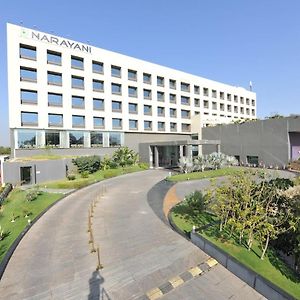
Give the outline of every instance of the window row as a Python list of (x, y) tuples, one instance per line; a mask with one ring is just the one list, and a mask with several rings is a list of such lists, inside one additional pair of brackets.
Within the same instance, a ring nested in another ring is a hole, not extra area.
[[(96, 131), (87, 133), (82, 131), (69, 131), (67, 136), (65, 133), (67, 132), (51, 131), (45, 131), (44, 146), (39, 144), (37, 136), (38, 136), (37, 131), (25, 130), (18, 130), (17, 138), (17, 142), (18, 148), (34, 148), (43, 147), (64, 148), (83, 147), (87, 146), (92, 147), (117, 147), (122, 146), (122, 133), (114, 132), (100, 132)], [(105, 142), (105, 135), (107, 140)]]

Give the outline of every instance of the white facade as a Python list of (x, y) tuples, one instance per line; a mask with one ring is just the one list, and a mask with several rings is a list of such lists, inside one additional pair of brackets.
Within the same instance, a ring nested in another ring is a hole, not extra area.
[[(126, 139), (126, 132), (169, 133), (185, 134), (190, 133), (193, 116), (199, 114), (203, 126), (216, 123), (228, 123), (238, 119), (251, 119), (256, 118), (256, 94), (243, 88), (224, 84), (120, 54), (11, 24), (7, 24), (8, 70), (9, 118), (9, 126), (14, 135), (14, 144), (15, 148), (21, 147), (18, 135), (21, 129), (30, 129), (36, 132), (36, 147), (47, 145), (44, 134), (49, 130), (59, 132), (60, 140), (59, 148), (69, 148), (69, 131), (79, 131), (84, 133), (84, 146), (90, 147), (90, 132), (103, 132), (103, 145), (109, 146), (109, 133), (114, 132), (121, 132), (121, 140)], [(54, 94), (62, 97), (61, 103), (51, 102), (50, 97)], [(93, 67), (99, 67), (103, 63), (103, 72), (94, 72)], [(129, 111), (129, 106), (133, 109), (136, 103), (137, 112)], [(144, 82), (148, 77), (144, 74), (148, 74), (152, 77), (149, 82)], [(100, 106), (102, 102), (94, 99), (101, 99), (104, 103), (103, 110)], [(129, 88), (133, 93), (136, 89), (136, 95), (129, 95)], [(93, 87), (95, 79), (95, 84), (100, 86), (100, 90)], [(147, 106), (151, 108), (149, 113), (145, 112)], [(61, 63), (55, 60), (61, 56)], [(55, 62), (50, 61), (53, 54)], [(120, 93), (113, 89), (121, 89)], [(144, 126), (150, 124), (150, 129)], [(158, 95), (164, 99), (159, 100)], [(133, 128), (136, 122), (137, 128)]]

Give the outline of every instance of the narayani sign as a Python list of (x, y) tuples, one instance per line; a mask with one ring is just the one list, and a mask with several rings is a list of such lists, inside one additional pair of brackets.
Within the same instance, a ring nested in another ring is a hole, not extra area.
[(79, 43), (65, 39), (42, 33), (33, 31), (28, 32), (27, 30), (22, 30), (22, 37), (25, 37), (40, 41), (59, 46), (65, 47), (71, 49), (76, 50), (87, 53), (91, 53), (91, 46)]

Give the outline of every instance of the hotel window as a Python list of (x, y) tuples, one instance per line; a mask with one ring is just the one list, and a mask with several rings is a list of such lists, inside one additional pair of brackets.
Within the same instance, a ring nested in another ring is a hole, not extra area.
[(92, 64), (92, 69), (93, 73), (97, 73), (102, 74), (104, 73), (104, 67), (102, 62), (93, 61)]
[(144, 123), (144, 129), (147, 130), (151, 130), (152, 128), (152, 121), (145, 120)]
[(116, 133), (112, 132), (110, 133), (109, 134), (109, 145), (112, 147), (116, 147), (121, 146), (121, 135), (120, 133)]
[(84, 109), (85, 106), (84, 97), (78, 96), (72, 96), (72, 108), (79, 108)]
[(160, 122), (157, 123), (158, 129), (158, 131), (165, 131), (165, 122), (158, 121)]
[(115, 77), (119, 77), (120, 79), (121, 75), (121, 67), (117, 66), (113, 66), (112, 64), (111, 69), (111, 76)]
[(122, 110), (122, 103), (119, 101), (112, 101), (112, 111), (117, 112), (121, 112)]
[(143, 89), (144, 99), (151, 99), (152, 98), (152, 94), (151, 90), (145, 89)]
[(84, 128), (85, 126), (85, 118), (84, 116), (76, 115), (72, 115), (72, 127), (77, 128)]
[(217, 102), (212, 102), (212, 108), (213, 110), (217, 110)]
[(238, 103), (238, 96), (236, 95), (234, 95), (234, 102), (237, 103)]
[(53, 85), (62, 86), (62, 75), (61, 73), (49, 72), (48, 70), (48, 78), (47, 76), (48, 83), (49, 85)]
[(84, 89), (84, 78), (82, 77), (72, 75), (72, 88), (83, 89)]
[(203, 103), (203, 107), (207, 109), (209, 109), (209, 101), (208, 100), (204, 100)]
[(170, 103), (176, 103), (176, 94), (169, 94), (169, 97)]
[(121, 129), (122, 127), (122, 119), (118, 118), (112, 118), (112, 128), (115, 129)]
[(251, 101), (252, 106), (255, 106), (255, 100), (253, 98)]
[(255, 109), (253, 109), (251, 110), (252, 116), (255, 116)]
[(104, 82), (102, 81), (93, 79), (93, 83), (92, 81), (93, 87), (93, 91), (99, 92), (103, 92), (104, 90)]
[(190, 117), (190, 111), (186, 110), (181, 110), (181, 117), (184, 118), (189, 119)]
[(250, 112), (249, 108), (246, 108), (246, 114), (249, 115), (250, 115)]
[(121, 84), (112, 83), (111, 86), (111, 93), (114, 94), (121, 95), (122, 91), (122, 87)]
[(101, 132), (91, 132), (91, 147), (103, 147), (103, 133)]
[(196, 107), (200, 107), (200, 99), (196, 98), (194, 100), (194, 106)]
[(48, 131), (50, 132), (45, 132), (45, 142), (46, 146), (55, 147), (59, 147), (60, 145), (60, 133), (58, 132)]
[(169, 88), (172, 89), (176, 89), (176, 80), (170, 79), (169, 82)]
[(217, 91), (216, 90), (212, 90), (212, 98), (217, 98)]
[(231, 105), (227, 105), (227, 111), (230, 112), (232, 111), (232, 109)]
[(137, 104), (133, 103), (129, 103), (128, 106), (129, 113), (136, 114), (138, 113), (138, 108)]
[(21, 81), (25, 81), (36, 82), (37, 80), (37, 73), (36, 69), (32, 68), (22, 67), (20, 67), (20, 79)]
[(73, 131), (69, 132), (69, 139), (70, 147), (83, 147), (84, 145), (84, 133), (80, 131)]
[(104, 128), (105, 126), (105, 124), (104, 117), (93, 117), (93, 124), (94, 128)]
[(240, 97), (240, 104), (244, 104), (244, 97)]
[(78, 69), (83, 70), (84, 68), (84, 59), (79, 57), (73, 56), (71, 56), (71, 67), (75, 69)]
[(160, 86), (164, 86), (164, 77), (158, 76), (157, 77), (157, 85)]
[(238, 113), (238, 106), (234, 106), (234, 113)]
[(21, 89), (21, 103), (24, 104), (37, 104), (38, 99), (37, 96), (37, 91)]
[(165, 108), (163, 107), (157, 107), (157, 115), (160, 116), (165, 116)]
[(128, 70), (128, 80), (138, 81), (137, 80), (137, 71), (133, 70)]
[(32, 60), (36, 60), (36, 47), (22, 44), (20, 44), (20, 57), (23, 58), (29, 59)]
[(207, 88), (203, 88), (203, 95), (208, 97), (209, 95), (209, 89)]
[(152, 115), (152, 106), (150, 105), (144, 105), (144, 115)]
[(244, 114), (244, 108), (242, 107), (240, 107), (240, 113), (243, 114)]
[(143, 73), (143, 82), (147, 84), (151, 84), (151, 74), (145, 73)]
[(171, 122), (170, 125), (170, 129), (172, 132), (176, 132), (177, 130), (177, 123)]
[(51, 127), (63, 127), (63, 115), (61, 114), (48, 114), (48, 126)]
[(170, 108), (169, 113), (170, 111), (170, 117), (175, 118), (177, 117), (177, 112), (175, 108)]
[(104, 110), (104, 99), (93, 98), (93, 110)]
[(196, 94), (200, 94), (200, 87), (196, 85), (194, 85), (194, 93)]
[(231, 101), (231, 94), (228, 93), (227, 96), (227, 100), (230, 101)]
[(223, 111), (225, 110), (225, 106), (222, 102), (220, 105), (220, 110)]
[(36, 146), (36, 131), (22, 130), (18, 130), (18, 148), (35, 148)]
[(181, 91), (186, 92), (190, 92), (190, 84), (182, 82), (181, 83)]
[(134, 130), (138, 129), (138, 121), (137, 120), (129, 119), (129, 129)]
[(38, 126), (38, 113), (36, 112), (21, 112), (21, 125), (24, 126)]
[(246, 98), (246, 105), (250, 105), (250, 101), (249, 98)]
[(56, 106), (60, 107), (63, 106), (63, 101), (62, 96), (63, 98), (62, 94), (50, 93), (48, 93), (48, 106)]
[(61, 57), (61, 53), (53, 51), (47, 50), (47, 62), (48, 64), (61, 65), (61, 61), (62, 61)]
[(184, 105), (189, 105), (190, 103), (190, 98), (189, 97), (181, 96), (181, 104)]
[(225, 98), (224, 93), (225, 92), (220, 92), (220, 99), (223, 100), (224, 100), (224, 96)]
[(164, 92), (162, 92), (158, 91), (157, 94), (157, 101), (164, 101)]
[(137, 87), (129, 86), (128, 87), (128, 96), (131, 97), (137, 97)]
[(190, 124), (187, 124), (183, 123), (181, 127), (182, 127), (182, 132), (190, 132)]

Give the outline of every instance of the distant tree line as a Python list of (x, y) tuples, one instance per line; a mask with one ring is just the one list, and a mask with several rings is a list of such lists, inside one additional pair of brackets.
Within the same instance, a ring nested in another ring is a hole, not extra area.
[(0, 146), (0, 155), (10, 154), (11, 152), (11, 148), (10, 147), (6, 147)]

